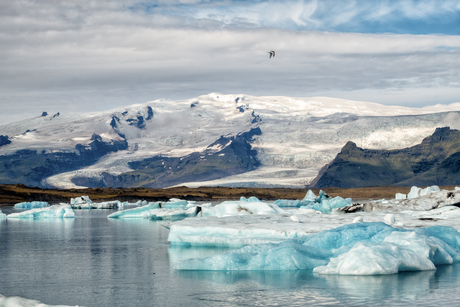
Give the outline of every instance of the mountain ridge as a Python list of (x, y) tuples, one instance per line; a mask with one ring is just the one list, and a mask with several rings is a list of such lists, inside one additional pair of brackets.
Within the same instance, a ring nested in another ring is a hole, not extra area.
[(310, 187), (321, 188), (333, 186), (342, 188), (376, 186), (409, 186), (416, 185), (420, 186), (437, 185), (455, 185), (460, 183), (460, 131), (445, 127), (435, 129), (433, 134), (423, 139), (421, 143), (412, 147), (395, 150), (373, 150), (360, 148), (354, 142), (348, 142), (334, 160), (323, 168), (312, 183)]
[[(419, 108), (398, 107), (323, 97), (301, 98), (274, 96), (227, 95), (212, 93), (207, 95), (181, 100), (168, 100), (162, 99), (100, 112), (44, 115), (31, 119), (0, 126), (0, 133), (7, 141), (0, 149), (0, 183), (7, 178), (3, 183), (25, 183), (50, 188), (81, 188), (98, 185), (125, 184), (152, 186), (186, 185), (193, 187), (203, 185), (216, 186), (277, 187), (305, 187), (316, 177), (321, 167), (331, 162), (347, 141), (352, 141), (361, 146), (377, 149), (392, 149), (409, 147), (419, 143), (438, 127), (449, 126), (455, 129), (460, 129), (460, 104)], [(52, 156), (74, 156), (78, 161), (82, 156), (77, 144), (90, 149), (92, 135), (97, 135), (104, 144), (125, 144), (117, 150), (102, 152), (73, 168), (55, 158), (48, 160)], [(165, 170), (163, 175), (152, 174), (161, 168), (145, 162), (156, 157), (166, 159), (178, 169), (181, 159), (190, 161), (190, 169), (184, 173)], [(260, 132), (244, 139), (234, 152), (218, 153), (214, 147), (221, 138), (235, 141), (245, 134), (256, 130)], [(37, 154), (34, 160), (22, 161), (13, 157), (23, 150), (28, 150)], [(197, 175), (191, 166), (196, 162), (208, 169), (208, 175)], [(216, 153), (213, 163), (203, 164), (200, 157), (210, 152)], [(146, 180), (132, 180), (128, 178), (136, 172)], [(55, 164), (52, 172), (40, 172), (44, 166), (52, 169)], [(240, 161), (237, 165), (230, 161), (231, 156)], [(34, 177), (33, 182), (23, 179)], [(142, 163), (144, 169), (138, 169)]]

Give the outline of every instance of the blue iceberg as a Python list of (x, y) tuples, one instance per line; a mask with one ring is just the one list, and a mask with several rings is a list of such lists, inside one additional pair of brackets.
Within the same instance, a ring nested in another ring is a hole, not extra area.
[(32, 219), (51, 218), (75, 218), (75, 214), (70, 205), (66, 204), (61, 204), (59, 205), (55, 205), (48, 207), (32, 209), (25, 211), (17, 213), (12, 213), (6, 216), (8, 218)]
[(151, 210), (160, 208), (160, 204), (157, 202), (152, 202), (144, 206), (139, 207), (115, 212), (107, 216), (109, 218), (149, 218)]
[(48, 207), (50, 206), (47, 202), (37, 201), (34, 201), (30, 202), (23, 202), (15, 204), (14, 207), (16, 209), (31, 209)]
[(302, 200), (291, 200), (281, 199), (274, 202), (274, 204), (280, 207), (295, 207), (305, 209), (312, 209), (318, 211), (322, 213), (329, 214), (335, 209), (336, 209), (352, 205), (352, 199), (350, 198), (343, 199), (343, 198), (339, 196), (332, 198), (327, 194), (321, 190), (318, 197), (309, 189), (306, 195)]
[(1, 209), (0, 212), (0, 219), (5, 219), (7, 217), (6, 214), (2, 213)]
[[(172, 198), (167, 202), (161, 203), (160, 206), (161, 208), (170, 209), (186, 208), (189, 204), (189, 202), (185, 200), (178, 199)], [(195, 202), (191, 202), (192, 204)]]
[(191, 259), (178, 262), (174, 265), (175, 269), (182, 270), (294, 270), (313, 269), (313, 272), (321, 274), (357, 275), (369, 275), (392, 274), (402, 271), (435, 270), (435, 265), (450, 264), (460, 261), (460, 233), (452, 227), (446, 226), (433, 226), (425, 228), (417, 228), (413, 230), (398, 229), (381, 222), (361, 223), (345, 225), (334, 229), (303, 237), (278, 243), (252, 245), (220, 255), (201, 259)]

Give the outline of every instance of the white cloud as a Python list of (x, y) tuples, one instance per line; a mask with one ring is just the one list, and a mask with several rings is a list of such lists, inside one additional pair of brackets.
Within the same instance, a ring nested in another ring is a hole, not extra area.
[[(298, 23), (315, 24), (319, 3), (296, 1), (287, 6), (277, 2), (270, 8), (265, 1), (233, 7), (234, 13), (224, 17), (233, 20), (238, 16), (240, 25), (246, 22), (244, 27), (224, 27), (222, 21), (160, 14), (156, 5), (148, 14), (134, 1), (97, 1), (59, 2), (43, 0), (39, 2), (25, 1), (0, 4), (0, 67), (0, 102), (2, 109), (0, 123), (18, 118), (23, 113), (40, 115), (42, 111), (57, 112), (99, 110), (161, 98), (186, 98), (213, 92), (300, 96), (334, 96), (392, 104), (418, 105), (458, 102), (460, 84), (460, 37), (444, 35), (391, 35), (295, 31), (254, 27), (254, 23), (272, 18), (279, 23), (289, 19)], [(216, 3), (200, 2), (199, 6), (210, 10)], [(276, 58), (268, 59), (268, 50), (276, 50)], [(173, 1), (159, 8), (164, 9), (178, 3)], [(297, 15), (292, 12), (296, 6), (303, 6)], [(246, 14), (237, 14), (243, 6)], [(254, 7), (266, 9), (250, 11)]]

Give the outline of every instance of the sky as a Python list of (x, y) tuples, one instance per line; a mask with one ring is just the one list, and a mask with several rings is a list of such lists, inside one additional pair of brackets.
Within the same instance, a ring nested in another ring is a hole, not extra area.
[[(44, 111), (54, 113), (99, 111), (160, 99), (186, 99), (210, 93), (305, 97), (323, 96), (414, 107), (460, 102), (460, 2), (456, 0), (342, 0), (289, 0), (223, 1), (201, 0), (77, 0), (5, 0), (0, 2), (0, 125), (40, 115)], [(275, 50), (276, 56), (269, 60), (269, 50)]]

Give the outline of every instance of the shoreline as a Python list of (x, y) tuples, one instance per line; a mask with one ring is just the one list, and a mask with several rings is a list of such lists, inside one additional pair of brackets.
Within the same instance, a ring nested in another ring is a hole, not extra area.
[[(88, 196), (92, 200), (98, 202), (114, 200), (127, 201), (147, 200), (148, 201), (167, 201), (171, 198), (176, 198), (195, 201), (214, 201), (237, 200), (242, 196), (247, 197), (255, 196), (261, 200), (294, 199), (302, 199), (309, 189), (277, 188), (244, 188), (222, 187), (201, 187), (197, 188), (177, 187), (161, 189), (145, 188), (140, 187), (127, 189), (123, 188), (101, 188), (67, 189), (60, 190), (56, 189), (44, 189), (36, 187), (30, 187), (20, 184), (15, 185), (9, 184), (0, 184), (0, 207), (5, 206), (13, 205), (20, 202), (41, 201), (45, 201), (51, 204), (55, 204), (63, 202), (69, 203), (71, 198), (79, 197), (84, 195)], [(332, 197), (340, 196), (344, 198), (351, 198), (355, 202), (365, 200), (394, 198), (396, 193), (409, 193), (411, 187), (402, 187), (387, 186), (383, 187), (376, 187), (354, 188), (347, 189), (331, 187), (322, 189)], [(455, 186), (441, 186), (440, 189), (453, 190)], [(317, 195), (320, 189), (311, 189)]]

